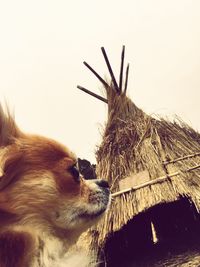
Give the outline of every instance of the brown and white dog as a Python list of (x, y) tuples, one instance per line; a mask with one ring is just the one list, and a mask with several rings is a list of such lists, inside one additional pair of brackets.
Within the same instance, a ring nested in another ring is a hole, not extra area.
[(93, 224), (102, 215), (109, 205), (110, 199), (110, 195), (107, 181), (102, 180), (84, 180), (80, 175), (76, 166), (77, 162), (76, 156), (67, 148), (57, 142), (44, 137), (26, 134), (19, 129), (9, 112), (4, 112), (1, 107), (0, 114), (0, 267), (53, 267), (66, 266), (62, 259), (69, 248), (77, 240), (81, 233)]

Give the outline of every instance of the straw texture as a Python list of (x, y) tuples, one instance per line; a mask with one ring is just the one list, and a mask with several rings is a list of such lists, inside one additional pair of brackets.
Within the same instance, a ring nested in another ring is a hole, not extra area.
[[(175, 201), (181, 196), (186, 196), (193, 202), (198, 210), (200, 209), (200, 170), (198, 166), (200, 163), (200, 157), (198, 153), (200, 150), (200, 134), (196, 132), (190, 127), (181, 121), (177, 119), (173, 122), (163, 119), (156, 119), (149, 116), (140, 109), (128, 98), (124, 95), (117, 95), (110, 86), (110, 90), (107, 89), (108, 109), (108, 119), (104, 134), (102, 143), (96, 152), (97, 160), (97, 170), (98, 176), (108, 180), (111, 186), (113, 193), (119, 191), (119, 180), (145, 170), (149, 171), (150, 179), (155, 181), (155, 183), (128, 192), (115, 197), (110, 209), (105, 218), (97, 227), (99, 234), (97, 242), (101, 244), (109, 233), (118, 230), (138, 213), (142, 212), (159, 203)], [(188, 169), (195, 167), (198, 167), (194, 170), (188, 171)], [(166, 179), (159, 179), (164, 176)], [(183, 157), (188, 155), (192, 155), (189, 157)]]
[(118, 230), (131, 219), (138, 214), (160, 203), (176, 201), (182, 196), (186, 197), (195, 204), (198, 211), (200, 210), (200, 139), (200, 134), (176, 117), (174, 121), (157, 117), (150, 116), (144, 112), (139, 108), (126, 96), (125, 91), (116, 90), (112, 80), (110, 86), (105, 86), (108, 106), (108, 117), (101, 144), (96, 151), (97, 165), (97, 176), (108, 180), (113, 194), (119, 191), (119, 181), (127, 177), (142, 171), (148, 171), (150, 178), (150, 183), (114, 197), (110, 208), (103, 220), (98, 224), (96, 228), (91, 230), (91, 242), (94, 247), (103, 245), (107, 236), (113, 232)]

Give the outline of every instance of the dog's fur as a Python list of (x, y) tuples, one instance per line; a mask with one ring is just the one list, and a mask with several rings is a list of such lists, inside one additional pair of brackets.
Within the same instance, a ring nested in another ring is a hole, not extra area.
[(102, 180), (84, 180), (79, 174), (75, 166), (77, 161), (76, 157), (69, 149), (54, 141), (44, 137), (25, 134), (17, 127), (15, 121), (8, 111), (5, 112), (1, 107), (0, 112), (0, 267), (54, 267), (65, 266), (62, 259), (65, 259), (65, 254), (71, 245), (76, 242), (81, 233), (93, 224), (107, 208), (110, 200), (110, 196), (107, 183)]

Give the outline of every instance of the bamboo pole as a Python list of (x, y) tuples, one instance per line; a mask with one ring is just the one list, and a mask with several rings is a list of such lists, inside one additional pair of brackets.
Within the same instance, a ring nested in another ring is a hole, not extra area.
[(165, 161), (162, 163), (166, 165), (171, 163), (175, 163), (182, 160), (190, 158), (195, 157), (200, 155), (200, 152), (192, 154), (186, 156), (180, 157), (174, 160), (166, 161)]
[(114, 75), (112, 68), (109, 61), (104, 47), (101, 47), (102, 52), (107, 66), (111, 77), (111, 79), (113, 83), (115, 89), (117, 93), (120, 93), (120, 91)]
[(125, 83), (124, 94), (126, 95), (127, 88), (128, 84), (128, 80), (129, 68), (129, 63), (128, 63), (126, 71), (126, 76)]
[(87, 89), (83, 87), (78, 85), (77, 88), (94, 97), (106, 103), (108, 103), (107, 99), (106, 99), (102, 97), (97, 94), (94, 93)]
[(109, 86), (103, 78), (91, 67), (88, 63), (84, 61), (83, 64), (94, 74), (105, 87), (105, 88), (109, 88)]
[(121, 60), (120, 73), (119, 84), (119, 88), (120, 92), (122, 92), (122, 88), (123, 78), (123, 73), (124, 61), (125, 47), (125, 46), (122, 47)]
[[(176, 176), (182, 173), (180, 172), (182, 171), (179, 171), (172, 173), (166, 176), (162, 176), (158, 178), (152, 180), (141, 184), (137, 186), (129, 188), (116, 192), (110, 195), (113, 197), (115, 197), (128, 192), (137, 190), (145, 187), (151, 185), (164, 182), (165, 181), (171, 178), (172, 177)], [(195, 165), (197, 166), (194, 166), (184, 171), (187, 172), (200, 168), (200, 165)]]

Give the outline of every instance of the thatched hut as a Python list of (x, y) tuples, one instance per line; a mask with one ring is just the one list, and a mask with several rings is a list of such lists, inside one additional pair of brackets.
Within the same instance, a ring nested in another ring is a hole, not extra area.
[[(167, 223), (169, 227), (170, 223), (170, 210), (173, 210), (172, 226), (178, 217), (180, 222), (178, 228), (183, 229), (190, 224), (194, 228), (193, 219), (188, 219), (192, 213), (197, 219), (200, 208), (200, 134), (194, 130), (189, 126), (177, 118), (173, 122), (159, 117), (153, 117), (145, 113), (133, 103), (131, 99), (126, 96), (129, 64), (126, 70), (125, 86), (123, 88), (124, 46), (121, 57), (121, 63), (119, 84), (115, 78), (104, 48), (102, 50), (111, 78), (111, 82), (107, 83), (96, 73), (92, 67), (85, 62), (84, 63), (95, 75), (102, 83), (106, 92), (106, 99), (99, 96), (80, 86), (78, 88), (94, 96), (107, 103), (108, 107), (108, 117), (104, 133), (102, 142), (96, 153), (97, 163), (97, 175), (109, 181), (112, 190), (113, 200), (109, 211), (101, 222), (91, 232), (92, 236), (93, 246), (105, 248), (112, 244), (111, 239), (115, 237), (115, 243), (118, 237), (116, 233), (128, 232), (123, 242), (123, 237), (119, 235), (120, 242), (125, 248), (128, 238), (131, 243), (132, 249), (143, 244), (151, 244), (162, 238), (162, 234), (169, 235), (168, 227), (162, 226)], [(162, 208), (165, 204), (166, 209)], [(188, 220), (188, 224), (184, 222)], [(130, 221), (132, 225), (130, 228)]]

